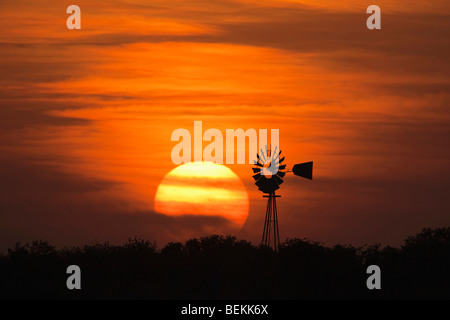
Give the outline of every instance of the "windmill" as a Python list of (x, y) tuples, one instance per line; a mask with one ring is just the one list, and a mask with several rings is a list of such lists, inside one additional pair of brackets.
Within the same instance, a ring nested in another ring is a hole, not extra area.
[(264, 152), (262, 148), (261, 148), (256, 160), (254, 161), (255, 167), (252, 168), (254, 174), (253, 177), (258, 188), (261, 191), (266, 195), (262, 196), (268, 198), (262, 240), (262, 245), (269, 246), (269, 247), (273, 245), (274, 252), (278, 250), (280, 243), (279, 236), (278, 219), (276, 203), (276, 198), (281, 197), (280, 195), (276, 195), (275, 191), (279, 189), (287, 172), (291, 172), (295, 175), (311, 180), (312, 180), (313, 162), (300, 163), (293, 166), (292, 170), (286, 170), (286, 166), (283, 162), (285, 157), (280, 158), (281, 150), (278, 152), (278, 146), (276, 146), (273, 152), (266, 146)]

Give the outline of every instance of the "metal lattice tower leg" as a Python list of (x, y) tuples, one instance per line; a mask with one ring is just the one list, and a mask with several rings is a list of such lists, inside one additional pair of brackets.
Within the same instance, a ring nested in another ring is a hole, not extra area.
[(280, 243), (279, 236), (278, 219), (277, 215), (276, 198), (282, 196), (276, 195), (274, 191), (267, 196), (268, 200), (266, 211), (265, 222), (263, 232), (262, 241), (262, 245), (272, 247), (274, 251), (278, 250)]

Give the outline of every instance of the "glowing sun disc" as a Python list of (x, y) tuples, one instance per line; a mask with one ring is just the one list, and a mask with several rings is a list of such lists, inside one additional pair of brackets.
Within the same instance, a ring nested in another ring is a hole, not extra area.
[(248, 193), (239, 177), (230, 169), (226, 166), (209, 162), (194, 162), (181, 165), (169, 172), (158, 186), (155, 197), (155, 211), (170, 216), (192, 215), (215, 216), (224, 218), (232, 223), (235, 227), (242, 227), (248, 215), (249, 207)]

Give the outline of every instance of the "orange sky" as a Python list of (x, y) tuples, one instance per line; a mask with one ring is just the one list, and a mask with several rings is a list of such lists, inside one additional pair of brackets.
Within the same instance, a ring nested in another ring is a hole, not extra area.
[[(311, 182), (288, 176), (282, 188), (279, 209), (281, 238), (306, 237), (327, 243), (368, 243), (399, 244), (401, 240), (425, 227), (450, 225), (448, 191), (450, 180), (448, 143), (450, 138), (449, 89), (449, 1), (435, 1), (431, 4), (416, 0), (404, 2), (376, 1), (382, 10), (382, 30), (368, 31), (365, 24), (368, 1), (280, 1), (276, 0), (160, 1), (75, 1), (82, 9), (82, 31), (69, 31), (66, 27), (66, 9), (72, 2), (16, 0), (0, 3), (0, 192), (1, 217), (0, 250), (16, 242), (42, 238), (60, 245), (84, 243), (95, 239), (121, 241), (136, 235), (165, 242), (201, 233), (201, 221), (162, 217), (152, 212), (157, 185), (174, 166), (170, 159), (172, 131), (180, 127), (193, 131), (194, 120), (202, 120), (204, 128), (280, 129), (280, 143), (288, 164), (315, 160), (315, 180)], [(250, 166), (230, 165), (231, 169), (241, 178), (250, 196), (250, 216), (238, 236), (257, 242), (262, 229), (265, 202), (253, 184)]]

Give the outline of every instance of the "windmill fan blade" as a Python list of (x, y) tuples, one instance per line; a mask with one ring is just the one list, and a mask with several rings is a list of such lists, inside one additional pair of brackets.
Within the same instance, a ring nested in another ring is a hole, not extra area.
[(264, 177), (260, 179), (255, 183), (262, 192), (267, 193), (271, 193), (279, 188), (278, 184), (272, 179), (268, 179)]
[(258, 173), (259, 174), (261, 170), (260, 168), (252, 168), (252, 169), (254, 173)]
[(264, 166), (264, 164), (266, 161), (265, 157), (263, 160), (262, 157), (263, 159), (263, 155), (259, 156), (261, 155), (257, 154), (257, 161), (254, 162), (258, 162), (261, 166)]
[(266, 178), (262, 178), (255, 182), (255, 183), (259, 188), (260, 189), (267, 187), (268, 187), (268, 183)]
[(266, 157), (265, 156), (262, 147), (260, 150), (260, 154), (263, 160), (264, 163), (266, 161)]
[(283, 178), (284, 177), (286, 173), (281, 171), (278, 171), (277, 175), (281, 178)]
[(280, 155), (281, 151), (279, 152), (274, 152), (273, 155), (274, 155), (272, 159), (272, 161), (273, 161), (280, 158)]
[(294, 165), (292, 171), (295, 175), (308, 179), (312, 180), (313, 168), (313, 162), (311, 161), (312, 162), (308, 162)]
[(280, 152), (279, 151), (276, 157), (276, 159), (279, 159), (281, 154), (281, 149)]
[(275, 147), (275, 150), (271, 153), (273, 154), (277, 154), (278, 146), (277, 144)]
[(275, 182), (279, 185), (281, 185), (283, 182), (283, 180), (279, 177), (277, 175), (273, 175), (272, 178), (273, 179), (275, 179)]
[(281, 165), (281, 167), (280, 165), (278, 169), (280, 170), (284, 170), (286, 167), (286, 165)]
[(279, 165), (280, 164), (284, 161), (285, 157), (282, 157), (284, 158), (280, 159), (280, 161), (275, 163), (275, 165)]
[(262, 167), (264, 166), (260, 163), (256, 161), (254, 161), (254, 165), (259, 166), (257, 167)]
[(269, 193), (274, 191), (278, 189), (279, 189), (279, 185), (273, 180), (275, 179), (268, 179), (269, 184), (271, 189), (269, 192)]
[(259, 173), (256, 174), (251, 177), (253, 177), (255, 181), (257, 181), (263, 176)]

